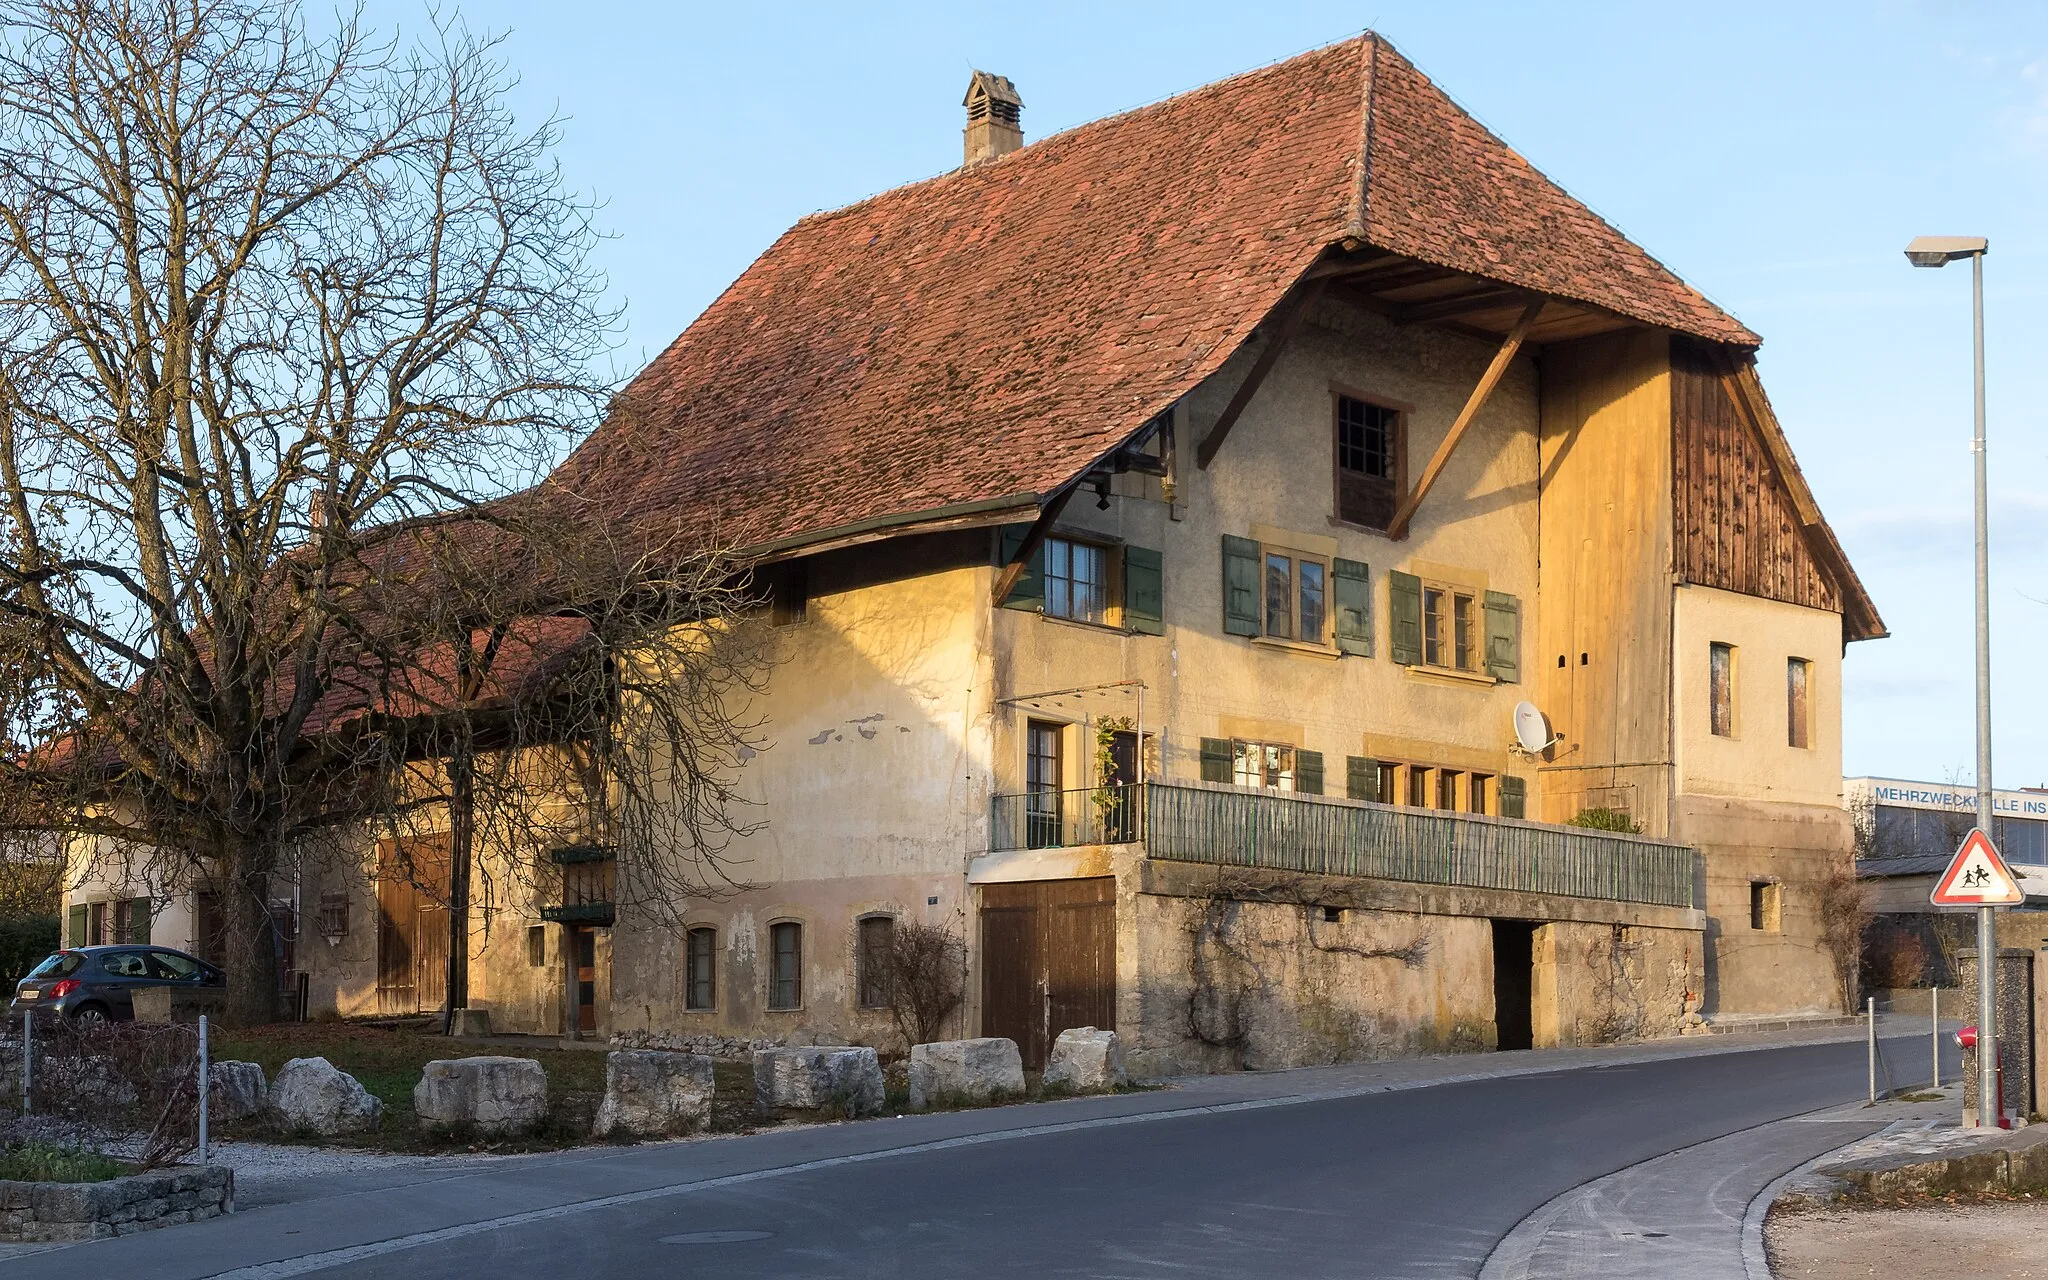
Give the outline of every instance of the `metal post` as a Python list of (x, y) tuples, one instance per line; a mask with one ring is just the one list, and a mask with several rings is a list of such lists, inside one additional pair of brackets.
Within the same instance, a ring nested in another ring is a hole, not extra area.
[(31, 1113), (31, 1098), (33, 1039), (32, 1030), (33, 1010), (24, 1010), (23, 1015), (22, 1070), (22, 1112), (24, 1116)]
[(209, 1111), (210, 1075), (207, 1014), (201, 1013), (198, 1022), (198, 1154), (201, 1167), (209, 1163)]
[(1932, 1084), (1931, 1088), (1940, 1089), (1940, 1060), (1939, 1005), (1939, 987), (1930, 987), (1931, 1001)]
[[(1991, 725), (1988, 528), (1983, 281), (1983, 252), (1971, 254), (1973, 290), (1974, 423), (1973, 441), (1975, 496), (1975, 614), (1978, 825), (1988, 837), (1994, 835), (1994, 809)], [(2003, 1100), (1998, 1092), (1997, 1075), (1998, 1062), (1996, 1016), (1997, 942), (1993, 907), (1978, 908), (1979, 1000), (1979, 1126), (1995, 1128), (2003, 1113)]]
[(1875, 1029), (1875, 996), (1867, 998), (1867, 1010), (1868, 1082), (1869, 1102), (1874, 1105), (1877, 1100), (1877, 1055)]

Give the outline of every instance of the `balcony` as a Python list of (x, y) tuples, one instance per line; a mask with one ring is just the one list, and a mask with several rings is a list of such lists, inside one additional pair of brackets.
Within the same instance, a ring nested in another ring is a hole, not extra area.
[(1572, 827), (1272, 791), (1188, 783), (1150, 783), (1069, 792), (998, 795), (992, 799), (991, 851), (1141, 842), (1155, 859), (1514, 891), (1694, 909), (1696, 850), (1670, 842)]

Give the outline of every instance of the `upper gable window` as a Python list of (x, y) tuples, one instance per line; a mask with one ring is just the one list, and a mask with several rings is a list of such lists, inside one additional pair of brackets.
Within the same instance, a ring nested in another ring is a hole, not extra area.
[(1340, 521), (1383, 530), (1392, 519), (1397, 503), (1404, 415), (1398, 410), (1343, 394), (1336, 396), (1335, 425), (1336, 516)]

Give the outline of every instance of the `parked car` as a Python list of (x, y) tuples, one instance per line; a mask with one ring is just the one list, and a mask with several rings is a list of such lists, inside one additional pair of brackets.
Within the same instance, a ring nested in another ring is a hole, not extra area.
[(82, 1024), (133, 1020), (132, 995), (139, 990), (164, 987), (225, 987), (225, 976), (217, 967), (183, 952), (163, 947), (135, 945), (105, 945), (59, 950), (46, 958), (18, 984), (8, 1010), (11, 1019), (30, 1011), (54, 1011)]

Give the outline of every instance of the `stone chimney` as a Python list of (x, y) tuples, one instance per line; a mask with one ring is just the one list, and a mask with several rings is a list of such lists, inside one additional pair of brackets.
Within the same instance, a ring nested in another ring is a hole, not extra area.
[(964, 132), (964, 168), (995, 159), (1019, 149), (1024, 145), (1020, 122), (1022, 102), (1010, 81), (1002, 76), (975, 70), (963, 102), (967, 110), (967, 122)]

